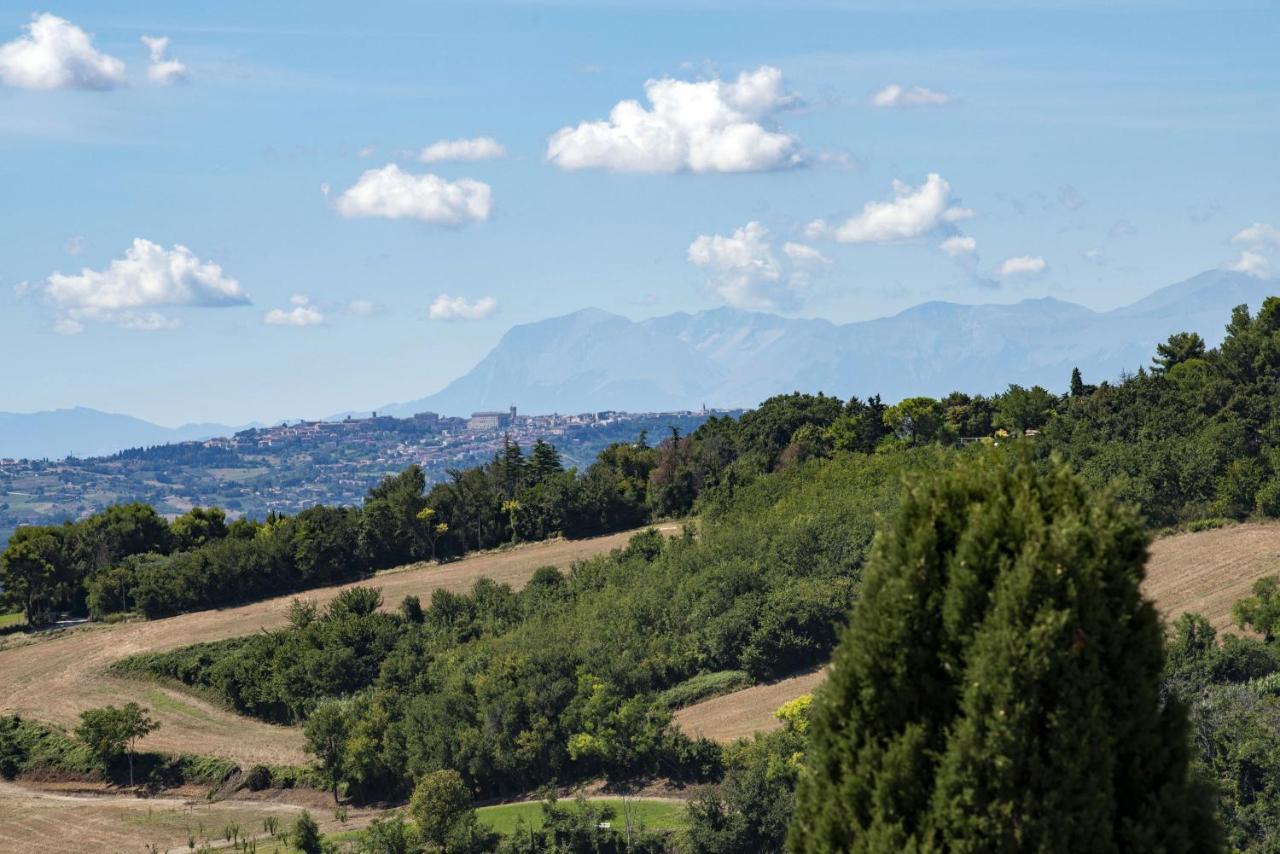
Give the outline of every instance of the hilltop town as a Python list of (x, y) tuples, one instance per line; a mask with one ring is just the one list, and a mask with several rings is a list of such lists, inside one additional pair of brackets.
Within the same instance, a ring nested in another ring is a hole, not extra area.
[(405, 419), (378, 415), (332, 421), (299, 421), (241, 431), (231, 436), (127, 450), (109, 457), (53, 460), (0, 459), (0, 544), (19, 526), (78, 519), (118, 502), (143, 501), (168, 514), (181, 514), (195, 506), (220, 505), (232, 515), (263, 519), (269, 512), (293, 513), (318, 503), (357, 504), (379, 479), (417, 463), (432, 481), (444, 480), (450, 468), (470, 466), (493, 457), (508, 439), (526, 447), (540, 438), (556, 444), (567, 465), (586, 466), (608, 443), (635, 440), (643, 431), (658, 440), (674, 429), (688, 434), (715, 410), (641, 413), (606, 411), (572, 414), (522, 415), (513, 407), (501, 412), (478, 412), (465, 419), (424, 412)]

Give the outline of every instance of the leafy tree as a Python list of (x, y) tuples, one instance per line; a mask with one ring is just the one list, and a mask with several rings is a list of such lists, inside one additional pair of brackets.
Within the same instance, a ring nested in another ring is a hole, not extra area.
[(1074, 398), (1084, 397), (1085, 393), (1085, 384), (1081, 373), (1078, 367), (1073, 367), (1070, 382), (1070, 396)]
[(443, 847), (454, 832), (461, 825), (475, 822), (475, 811), (472, 805), (472, 795), (459, 773), (451, 768), (432, 772), (423, 776), (415, 788), (409, 804), (409, 811), (414, 820), (421, 835), (429, 843)]
[(291, 844), (304, 854), (321, 854), (323, 847), (322, 839), (318, 825), (307, 810), (303, 810), (296, 820), (290, 835)]
[(1258, 579), (1252, 586), (1252, 596), (1234, 603), (1233, 614), (1235, 620), (1240, 626), (1249, 628), (1263, 635), (1265, 642), (1272, 642), (1280, 632), (1280, 577), (1270, 576)]
[(959, 850), (964, 851), (1212, 851), (1220, 845), (1208, 794), (1190, 777), (1185, 712), (1178, 702), (1161, 703), (1162, 636), (1158, 615), (1140, 593), (1147, 541), (1135, 512), (1092, 492), (1060, 462), (1040, 472), (1025, 453), (1014, 457), (992, 450), (935, 478), (910, 487), (899, 511), (878, 538), (848, 631), (836, 654), (831, 678), (815, 697), (807, 764), (799, 785), (789, 845), (797, 851)]
[(207, 508), (193, 507), (190, 511), (174, 519), (170, 526), (175, 547), (180, 550), (190, 550), (201, 546), (213, 540), (225, 537), (228, 532), (225, 511), (215, 507)]
[(50, 609), (65, 597), (70, 583), (64, 570), (67, 565), (65, 550), (65, 539), (59, 529), (29, 526), (15, 532), (0, 559), (0, 582), (5, 600), (20, 607), (29, 625), (39, 625), (46, 621)]
[(1157, 345), (1157, 354), (1153, 358), (1153, 371), (1160, 373), (1168, 371), (1175, 366), (1189, 361), (1193, 359), (1200, 359), (1205, 356), (1206, 348), (1204, 340), (1195, 332), (1183, 332), (1172, 334), (1166, 342)]
[(106, 767), (122, 755), (128, 756), (129, 786), (134, 785), (133, 772), (133, 757), (137, 740), (158, 728), (160, 724), (148, 716), (147, 711), (132, 701), (119, 709), (109, 705), (103, 708), (86, 710), (80, 714), (81, 722), (75, 733)]
[(927, 444), (946, 437), (944, 414), (941, 402), (929, 397), (911, 397), (885, 410), (883, 417), (885, 425), (909, 446)]
[(320, 764), (320, 772), (330, 786), (335, 803), (339, 803), (339, 787), (347, 780), (348, 774), (346, 743), (350, 731), (351, 723), (348, 714), (348, 702), (334, 700), (319, 705), (307, 719), (304, 728), (307, 750), (316, 756)]
[(1039, 385), (1028, 389), (1015, 384), (1009, 386), (1008, 390), (997, 398), (995, 404), (996, 410), (993, 422), (995, 426), (1019, 433), (1032, 429), (1040, 429), (1046, 424), (1057, 403), (1057, 398)]

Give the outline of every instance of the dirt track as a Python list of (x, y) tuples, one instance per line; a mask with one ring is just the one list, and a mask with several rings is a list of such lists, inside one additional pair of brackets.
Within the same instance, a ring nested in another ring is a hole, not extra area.
[[(83, 709), (135, 700), (149, 707), (162, 727), (144, 740), (144, 750), (224, 756), (242, 763), (301, 764), (305, 759), (300, 729), (275, 726), (238, 715), (188, 694), (138, 681), (109, 677), (103, 672), (111, 663), (130, 655), (243, 635), (285, 624), (291, 595), (238, 607), (193, 613), (160, 620), (84, 628), (0, 651), (0, 713), (16, 714), (72, 727)], [(591, 539), (530, 544), (504, 551), (483, 554), (445, 565), (421, 564), (389, 571), (359, 584), (381, 588), (386, 608), (394, 608), (406, 594), (428, 597), (437, 588), (463, 592), (482, 576), (520, 588), (537, 568), (550, 565), (566, 568), (570, 563), (624, 545), (633, 531)], [(303, 592), (301, 597), (324, 603), (352, 584)], [(673, 533), (676, 524), (659, 527)]]
[[(1234, 602), (1249, 595), (1251, 586), (1258, 577), (1280, 574), (1280, 523), (1252, 523), (1195, 533), (1179, 534), (1159, 539), (1152, 544), (1144, 590), (1169, 621), (1190, 610), (1206, 616), (1220, 632), (1234, 629), (1230, 610)], [(686, 734), (728, 742), (758, 731), (769, 731), (781, 725), (772, 714), (782, 704), (817, 687), (824, 677), (825, 669), (771, 684), (756, 686), (680, 709), (675, 715), (676, 722)]]

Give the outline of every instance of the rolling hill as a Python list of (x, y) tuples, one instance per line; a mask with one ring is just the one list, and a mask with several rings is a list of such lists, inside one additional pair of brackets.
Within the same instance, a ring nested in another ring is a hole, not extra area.
[(126, 448), (162, 444), (229, 434), (236, 429), (220, 424), (189, 424), (174, 428), (163, 427), (128, 415), (109, 413), (82, 407), (31, 413), (0, 412), (0, 457), (36, 459), (58, 459), (68, 456), (87, 457), (107, 455)]

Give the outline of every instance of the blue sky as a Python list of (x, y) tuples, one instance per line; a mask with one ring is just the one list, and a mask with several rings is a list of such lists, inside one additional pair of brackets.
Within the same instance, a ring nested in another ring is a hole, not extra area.
[[(99, 0), (36, 8), (0, 2), (0, 410), (17, 412), (82, 404), (166, 423), (267, 421), (367, 408), (432, 392), (473, 365), (510, 326), (595, 305), (633, 318), (731, 305), (846, 321), (881, 316), (929, 299), (999, 303), (1049, 295), (1105, 310), (1209, 268), (1237, 265), (1266, 277), (1280, 261), (1280, 187), (1275, 164), (1280, 141), (1280, 12), (1274, 4), (497, 3), (118, 3)], [(503, 153), (499, 158), (422, 160), (424, 147), (459, 140), (445, 155)], [(611, 121), (611, 109), (630, 98), (641, 113)]]

